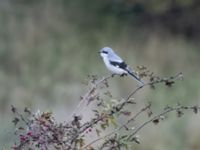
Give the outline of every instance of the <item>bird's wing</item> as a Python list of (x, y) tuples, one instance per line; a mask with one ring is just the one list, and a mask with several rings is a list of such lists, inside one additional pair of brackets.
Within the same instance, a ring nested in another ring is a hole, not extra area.
[(110, 61), (110, 65), (111, 64), (114, 66), (122, 69), (125, 70), (127, 69), (127, 64), (123, 61), (124, 62), (120, 62)]
[(108, 58), (111, 65), (112, 63), (112, 65), (122, 69), (126, 70), (127, 66), (127, 65), (117, 54), (113, 53), (109, 55), (108, 54)]
[(117, 62), (120, 63), (124, 61), (117, 55), (118, 54), (113, 53), (111, 54), (109, 54), (108, 57), (109, 61)]

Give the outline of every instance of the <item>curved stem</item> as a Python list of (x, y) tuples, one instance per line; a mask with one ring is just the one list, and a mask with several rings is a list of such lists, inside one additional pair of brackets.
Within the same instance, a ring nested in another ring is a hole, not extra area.
[(110, 78), (114, 77), (112, 76), (114, 75), (110, 75), (106, 77), (104, 77), (98, 81), (94, 84), (93, 85), (88, 91), (87, 93), (86, 91), (86, 93), (78, 104), (69, 117), (69, 119), (72, 118), (73, 114), (74, 116), (78, 110), (82, 105), (85, 101), (88, 101), (89, 97), (91, 94), (97, 87), (98, 86), (103, 83)]

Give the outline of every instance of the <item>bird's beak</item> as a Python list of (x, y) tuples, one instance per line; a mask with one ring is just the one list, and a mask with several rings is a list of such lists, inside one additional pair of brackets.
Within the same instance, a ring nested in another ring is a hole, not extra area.
[(97, 53), (102, 53), (100, 51)]

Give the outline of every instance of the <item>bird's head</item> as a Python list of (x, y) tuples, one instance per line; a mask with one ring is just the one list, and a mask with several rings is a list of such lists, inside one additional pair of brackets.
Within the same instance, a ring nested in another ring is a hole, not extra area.
[(100, 52), (99, 52), (102, 57), (106, 57), (111, 54), (114, 53), (112, 49), (113, 48), (107, 47), (105, 47), (101, 49)]

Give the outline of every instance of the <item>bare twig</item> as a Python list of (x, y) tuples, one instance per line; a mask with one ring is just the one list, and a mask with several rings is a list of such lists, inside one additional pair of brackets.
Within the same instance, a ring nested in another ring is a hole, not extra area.
[(174, 76), (167, 78), (165, 78), (154, 81), (146, 83), (145, 84), (138, 87), (128, 95), (128, 97), (124, 100), (127, 101), (128, 100), (140, 90), (144, 87), (153, 85), (161, 83), (166, 83), (168, 81), (174, 81), (180, 78), (181, 76), (182, 78), (182, 73), (179, 73)]
[(89, 100), (91, 95), (97, 87), (103, 83), (108, 80), (108, 79), (113, 77), (114, 76), (110, 75), (106, 77), (104, 77), (98, 81), (94, 83), (90, 89), (86, 93), (82, 98), (80, 102), (79, 102), (77, 106), (71, 114), (69, 119), (73, 117), (73, 115), (75, 115), (78, 110), (82, 105), (84, 102), (90, 103), (89, 102)]
[[(191, 109), (189, 110), (193, 110), (198, 106), (190, 106), (192, 107), (184, 106), (178, 106), (174, 108), (172, 107), (168, 107), (162, 112), (153, 117), (147, 121), (146, 121), (135, 129), (135, 131), (129, 136), (131, 137), (135, 136), (140, 130), (150, 123), (156, 119), (159, 119), (160, 117), (165, 115), (166, 114), (171, 113), (169, 112), (180, 110), (178, 111), (182, 110), (186, 110)], [(200, 109), (200, 107), (197, 108)]]

